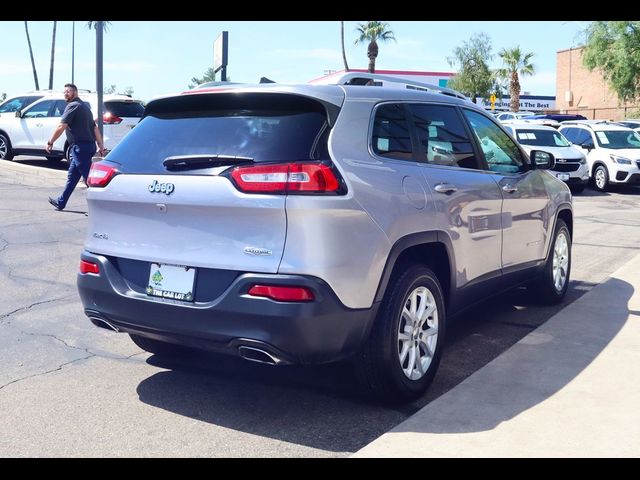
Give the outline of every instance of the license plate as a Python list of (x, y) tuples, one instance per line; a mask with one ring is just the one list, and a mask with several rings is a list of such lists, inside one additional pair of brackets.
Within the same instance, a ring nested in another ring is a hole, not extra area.
[(565, 173), (556, 173), (556, 177), (561, 180), (564, 181), (568, 181), (570, 177), (570, 175)]
[(148, 285), (146, 291), (147, 295), (190, 302), (194, 301), (193, 291), (196, 268), (181, 266), (163, 264), (151, 263)]

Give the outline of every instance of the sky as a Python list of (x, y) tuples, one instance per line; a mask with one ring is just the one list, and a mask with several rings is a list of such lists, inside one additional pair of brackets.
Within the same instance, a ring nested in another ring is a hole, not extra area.
[[(202, 77), (207, 69), (213, 66), (213, 43), (222, 31), (228, 31), (229, 45), (227, 75), (232, 82), (257, 83), (263, 76), (280, 83), (301, 83), (320, 77), (332, 70), (343, 70), (340, 37), (340, 21), (112, 21), (104, 35), (104, 88), (115, 85), (117, 93), (132, 87), (134, 97), (146, 101), (154, 97), (186, 90), (194, 77)], [(502, 67), (497, 51), (520, 46), (524, 52), (533, 52), (534, 76), (521, 78), (522, 93), (555, 96), (556, 52), (583, 44), (586, 21), (388, 21), (397, 41), (380, 43), (376, 69), (445, 72), (455, 72), (446, 59), (475, 33), (486, 33), (490, 38), (495, 56), (489, 67)], [(24, 21), (0, 21), (0, 92), (10, 96), (35, 89), (25, 30)], [(86, 21), (75, 21), (74, 83), (79, 87), (96, 91), (95, 59), (96, 55), (95, 30), (88, 30)], [(40, 87), (48, 88), (53, 21), (29, 21), (28, 25)], [(57, 23), (53, 88), (61, 90), (72, 79), (72, 21), (64, 20)], [(358, 21), (345, 21), (345, 47), (349, 68), (367, 68), (366, 44), (354, 45)]]

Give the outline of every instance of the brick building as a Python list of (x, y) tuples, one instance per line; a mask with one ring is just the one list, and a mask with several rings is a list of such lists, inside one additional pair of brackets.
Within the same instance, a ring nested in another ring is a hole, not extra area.
[(556, 89), (556, 109), (562, 113), (579, 113), (590, 119), (598, 119), (621, 120), (628, 117), (632, 110), (640, 108), (638, 105), (621, 103), (614, 91), (610, 90), (602, 76), (598, 70), (590, 71), (583, 66), (582, 61), (583, 46), (557, 52)]

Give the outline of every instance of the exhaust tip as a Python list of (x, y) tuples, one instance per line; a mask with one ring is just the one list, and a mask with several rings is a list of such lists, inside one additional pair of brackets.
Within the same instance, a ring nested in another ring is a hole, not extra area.
[(119, 329), (104, 319), (96, 316), (89, 316), (90, 321), (96, 326), (102, 328), (108, 329), (119, 333)]
[(264, 350), (257, 348), (242, 345), (238, 347), (238, 352), (241, 357), (247, 360), (265, 364), (273, 365), (277, 365), (284, 362), (282, 360), (270, 353)]

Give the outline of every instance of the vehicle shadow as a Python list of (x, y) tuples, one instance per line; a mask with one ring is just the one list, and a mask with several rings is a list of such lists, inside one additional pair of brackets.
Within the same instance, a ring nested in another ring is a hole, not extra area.
[(22, 165), (27, 165), (37, 167), (41, 167), (46, 168), (52, 170), (60, 170), (64, 171), (68, 170), (69, 165), (67, 161), (51, 162), (46, 159), (47, 158), (41, 157), (36, 158), (29, 156), (16, 156), (13, 160), (13, 162), (18, 163)]
[(607, 192), (602, 192), (597, 190), (593, 187), (589, 186), (579, 193), (574, 194), (574, 196), (583, 197), (596, 197), (609, 196), (612, 194), (610, 192), (623, 194), (628, 195), (640, 195), (640, 187), (636, 185), (616, 184), (610, 184)]
[(564, 309), (561, 314), (555, 317), (518, 343), (480, 371), (476, 372), (472, 380), (459, 385), (457, 389), (437, 399), (418, 415), (393, 431), (397, 432), (432, 433), (464, 433), (488, 431), (545, 401), (565, 387), (596, 359), (624, 326), (630, 314), (638, 314), (627, 307), (634, 291), (633, 285), (616, 278), (610, 278), (598, 287), (598, 295), (593, 295)]
[[(501, 354), (568, 304), (583, 295), (591, 285), (573, 282), (564, 305), (545, 307), (534, 304), (525, 288), (499, 296), (456, 318), (448, 333), (447, 344), (439, 371), (429, 391), (417, 401), (406, 405), (392, 407), (376, 404), (363, 396), (350, 364), (346, 362), (316, 366), (288, 366), (274, 367), (248, 362), (242, 359), (203, 352), (195, 352), (176, 357), (153, 355), (146, 362), (166, 370), (151, 376), (140, 383), (137, 392), (141, 401), (175, 413), (226, 428), (333, 452), (355, 452), (448, 391)], [(595, 349), (590, 357), (562, 376), (554, 388), (559, 389), (579, 373), (600, 350)], [(621, 322), (609, 322), (603, 332), (604, 346), (621, 326)], [(516, 402), (508, 415), (514, 415), (532, 406), (527, 402)]]

